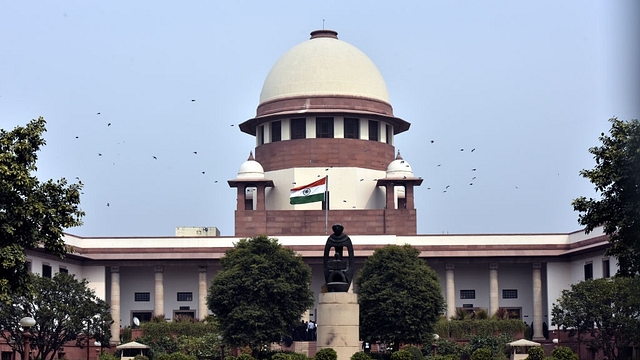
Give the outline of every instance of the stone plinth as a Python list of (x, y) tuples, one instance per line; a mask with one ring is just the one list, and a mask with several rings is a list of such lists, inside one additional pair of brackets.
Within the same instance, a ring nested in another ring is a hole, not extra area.
[(337, 352), (338, 360), (349, 360), (352, 355), (360, 350), (359, 333), (359, 307), (356, 294), (344, 292), (329, 292), (319, 294), (319, 299), (317, 313), (317, 350), (325, 348), (332, 348)]

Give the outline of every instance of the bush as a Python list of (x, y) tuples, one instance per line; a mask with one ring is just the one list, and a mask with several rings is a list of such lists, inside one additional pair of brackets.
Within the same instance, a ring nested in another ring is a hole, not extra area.
[(536, 347), (531, 347), (528, 351), (528, 355), (527, 360), (544, 360), (545, 358), (544, 349), (543, 351), (542, 346), (534, 346)]
[(477, 349), (473, 352), (471, 356), (471, 360), (492, 360), (493, 357), (491, 349), (485, 347)]
[(413, 355), (410, 351), (402, 349), (402, 350), (397, 351), (392, 353), (391, 358), (391, 360), (412, 360), (414, 359)]
[(314, 359), (317, 360), (337, 360), (337, 354), (335, 350), (331, 348), (324, 348), (317, 351)]
[(410, 345), (403, 347), (403, 350), (405, 350), (411, 353), (412, 355), (413, 360), (423, 360), (424, 357), (422, 351), (418, 348), (414, 346)]
[(99, 355), (99, 360), (119, 360), (120, 358), (110, 353), (106, 352), (103, 353)]
[[(456, 342), (441, 338), (434, 341), (437, 346), (436, 354), (444, 356), (449, 355), (454, 355), (458, 357), (463, 353), (463, 347)], [(423, 354), (427, 355), (428, 354), (432, 354), (432, 350), (431, 346), (426, 345), (423, 349)]]
[(245, 353), (241, 353), (237, 358), (237, 360), (254, 360), (253, 356), (249, 354)]
[(147, 356), (143, 355), (136, 355), (134, 358), (134, 360), (149, 360), (149, 358)]
[(371, 356), (370, 356), (366, 353), (362, 351), (354, 353), (351, 357), (350, 360), (372, 360)]
[(552, 351), (552, 358), (555, 360), (578, 360), (578, 355), (574, 353), (571, 349), (571, 348), (564, 346), (559, 346)]
[(371, 359), (376, 360), (391, 360), (391, 355), (393, 354), (385, 349), (385, 351), (383, 352), (373, 352), (368, 354)]

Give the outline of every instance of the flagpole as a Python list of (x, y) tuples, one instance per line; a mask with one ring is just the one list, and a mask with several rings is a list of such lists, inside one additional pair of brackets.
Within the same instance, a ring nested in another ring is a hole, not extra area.
[(325, 234), (328, 234), (328, 211), (329, 207), (328, 196), (328, 175), (326, 175), (325, 178), (325, 192), (324, 196), (325, 206)]

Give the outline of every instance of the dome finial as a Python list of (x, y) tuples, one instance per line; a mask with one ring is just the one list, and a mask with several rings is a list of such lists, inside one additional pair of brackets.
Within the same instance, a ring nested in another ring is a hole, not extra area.
[(400, 153), (400, 150), (398, 150), (396, 158), (396, 160), (403, 160), (403, 159)]
[(253, 160), (255, 160), (253, 154), (252, 150), (251, 152), (250, 150), (250, 154), (248, 160), (248, 161)]
[(321, 38), (331, 38), (338, 39), (338, 32), (333, 30), (325, 30), (323, 25), (323, 30), (317, 30), (313, 31), (310, 33), (311, 37), (310, 39)]

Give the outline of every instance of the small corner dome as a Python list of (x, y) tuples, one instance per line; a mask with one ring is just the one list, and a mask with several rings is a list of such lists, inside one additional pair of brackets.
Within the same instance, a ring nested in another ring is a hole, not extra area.
[(237, 175), (237, 179), (260, 179), (264, 178), (264, 170), (261, 164), (254, 159), (252, 152), (251, 152), (248, 160), (241, 165)]
[(337, 32), (330, 30), (316, 30), (311, 33), (311, 39), (297, 45), (284, 54), (271, 69), (264, 82), (260, 96), (260, 104), (278, 99), (306, 96), (354, 96), (373, 99), (384, 102), (389, 103), (389, 97), (385, 82), (375, 64), (364, 53), (354, 46), (338, 39)]
[(392, 161), (388, 166), (386, 172), (386, 178), (413, 178), (414, 176), (412, 169), (409, 163), (402, 158), (398, 150), (398, 154), (395, 160)]

